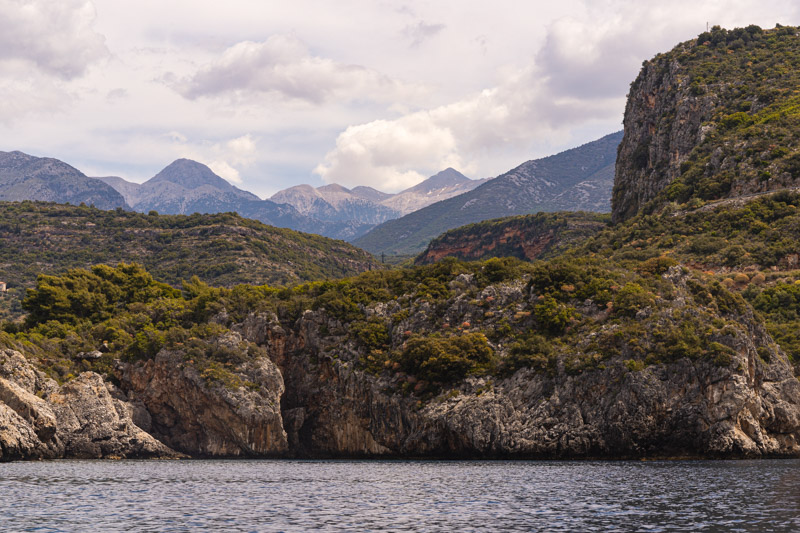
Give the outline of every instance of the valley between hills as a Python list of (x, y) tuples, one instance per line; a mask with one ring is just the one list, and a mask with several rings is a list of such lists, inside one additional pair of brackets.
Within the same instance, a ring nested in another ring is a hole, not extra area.
[[(53, 458), (246, 457), (644, 458), (755, 458), (800, 456), (800, 197), (800, 105), (800, 30), (795, 27), (715, 28), (645, 61), (628, 94), (623, 130), (576, 149), (526, 163), (494, 179), (474, 183), (451, 169), (431, 178), (430, 188), (454, 195), (420, 208), (411, 195), (391, 203), (378, 191), (302, 187), (265, 201), (223, 183), (199, 163), (179, 159), (143, 186), (90, 178), (63, 163), (12, 152), (0, 157), (0, 274), (8, 280), (0, 339), (0, 460)], [(350, 228), (350, 243), (274, 226), (321, 215)], [(414, 256), (413, 262), (390, 268), (368, 252)], [(353, 229), (370, 201), (368, 234)], [(190, 214), (220, 209), (240, 213)]]

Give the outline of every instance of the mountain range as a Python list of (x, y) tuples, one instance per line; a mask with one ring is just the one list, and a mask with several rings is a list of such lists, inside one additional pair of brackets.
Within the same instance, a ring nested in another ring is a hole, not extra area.
[(487, 181), (471, 191), (428, 206), (377, 227), (352, 243), (375, 254), (385, 253), (391, 255), (416, 254), (423, 250), (432, 239), (446, 231), (463, 225), (506, 216), (526, 214), (542, 211), (555, 211), (562, 210), (608, 212), (611, 208), (610, 202), (617, 148), (622, 138), (621, 131), (573, 149), (551, 156), (527, 162), (494, 179)]
[(114, 176), (92, 178), (58, 159), (34, 157), (20, 152), (0, 153), (0, 200), (34, 200), (93, 205), (102, 209), (123, 208), (145, 213), (180, 214), (234, 212), (267, 224), (354, 242), (373, 253), (405, 254), (419, 252), (434, 237), (447, 230), (461, 225), (509, 215), (564, 209), (599, 211), (609, 210), (616, 147), (622, 134), (614, 134), (556, 156), (528, 162), (495, 179), (472, 180), (450, 167), (405, 190), (392, 195), (363, 185), (349, 189), (337, 184), (321, 186), (299, 185), (282, 190), (266, 200), (232, 185), (201, 163), (187, 159), (177, 159), (146, 182), (139, 184)]
[(157, 211), (164, 214), (214, 213), (231, 211), (269, 224), (346, 240), (357, 238), (376, 225), (401, 216), (416, 209), (473, 189), (486, 180), (472, 180), (450, 167), (415, 186), (393, 195), (363, 185), (349, 189), (335, 183), (315, 188), (307, 184), (299, 185), (280, 191), (267, 200), (231, 185), (203, 164), (187, 159), (179, 159), (169, 165), (155, 176), (140, 185), (115, 176), (97, 178), (116, 189), (132, 209), (141, 212)]
[(335, 184), (314, 188), (309, 185), (298, 185), (279, 192), (271, 197), (272, 201), (291, 205), (304, 215), (328, 222), (348, 220), (356, 220), (369, 224), (379, 224), (402, 216), (442, 200), (470, 191), (487, 180), (472, 180), (452, 168), (448, 168), (412, 187), (395, 194), (385, 193), (370, 187), (360, 186), (351, 189)]

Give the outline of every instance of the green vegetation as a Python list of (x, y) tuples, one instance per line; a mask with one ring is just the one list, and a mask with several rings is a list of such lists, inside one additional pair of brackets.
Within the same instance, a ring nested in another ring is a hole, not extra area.
[[(712, 277), (681, 274), (688, 289), (677, 299), (675, 286), (657, 274), (632, 272), (604, 259), (583, 259), (530, 263), (507, 258), (471, 263), (448, 259), (435, 264), (404, 269), (366, 272), (356, 277), (303, 284), (289, 288), (241, 285), (230, 288), (213, 288), (196, 278), (184, 283), (180, 291), (153, 279), (140, 265), (96, 266), (90, 271), (74, 269), (61, 276), (41, 275), (23, 302), (28, 314), (25, 324), (6, 323), (3, 342), (26, 349), (51, 376), (63, 381), (89, 369), (113, 376), (113, 360), (138, 361), (153, 358), (161, 350), (177, 351), (208, 382), (230, 387), (246, 386), (232, 370), (250, 358), (264, 356), (266, 351), (231, 334), (231, 328), (252, 313), (272, 313), (286, 331), (294, 329), (311, 309), (320, 343), (306, 348), (312, 364), (344, 364), (389, 378), (399, 392), (429, 398), (443, 389), (456, 387), (469, 376), (490, 378), (508, 376), (521, 369), (551, 375), (558, 373), (577, 374), (632, 360), (635, 367), (669, 363), (684, 358), (730, 365), (737, 321), (748, 305)], [(87, 359), (81, 354), (100, 349), (104, 354), (98, 359)]]
[[(768, 31), (752, 25), (747, 27), (728, 30), (716, 26), (696, 39), (680, 45), (668, 53), (658, 55), (649, 63), (656, 71), (655, 78), (675, 79), (670, 89), (676, 95), (673, 100), (683, 106), (693, 105), (693, 114), (701, 113), (703, 133), (680, 166), (679, 175), (645, 209), (652, 212), (670, 202), (690, 206), (723, 198), (795, 187), (800, 169), (800, 112), (800, 33), (797, 28), (780, 26)], [(675, 109), (656, 119), (653, 136), (675, 136)], [(664, 150), (656, 161), (644, 160), (644, 166), (632, 161), (632, 168), (648, 167), (653, 176), (661, 176), (671, 164), (668, 158), (672, 156)], [(693, 130), (681, 134), (696, 135), (699, 131)], [(634, 92), (641, 78), (631, 86)], [(614, 196), (624, 193), (620, 188)]]
[(120, 210), (104, 211), (94, 208), (25, 201), (21, 202), (0, 202), (0, 280), (8, 283), (13, 293), (0, 298), (0, 317), (18, 316), (25, 287), (32, 287), (39, 274), (60, 274), (71, 268), (89, 268), (98, 263), (139, 262), (158, 279), (176, 287), (183, 280), (195, 276), (208, 283), (225, 286), (241, 283), (281, 285), (350, 275), (380, 266), (371, 256), (343, 242), (273, 227), (229, 213), (210, 215), (148, 215)]

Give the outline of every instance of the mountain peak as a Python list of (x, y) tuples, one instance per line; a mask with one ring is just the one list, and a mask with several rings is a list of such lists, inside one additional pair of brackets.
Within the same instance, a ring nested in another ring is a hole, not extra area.
[(146, 183), (170, 182), (191, 189), (197, 188), (205, 185), (209, 185), (221, 189), (230, 189), (232, 185), (216, 174), (207, 166), (201, 163), (188, 159), (182, 158), (174, 161), (153, 177)]
[(335, 183), (330, 184), (318, 187), (317, 190), (323, 193), (350, 193), (351, 191), (343, 186)]
[(447, 169), (443, 170), (420, 183), (402, 192), (411, 192), (421, 194), (427, 194), (431, 192), (468, 183), (472, 180), (449, 166)]

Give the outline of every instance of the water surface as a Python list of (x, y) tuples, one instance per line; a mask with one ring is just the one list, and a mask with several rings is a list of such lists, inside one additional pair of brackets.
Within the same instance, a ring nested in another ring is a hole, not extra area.
[(800, 461), (579, 462), (313, 461), (78, 461), (0, 463), (0, 530), (8, 531), (412, 531), (800, 531)]

